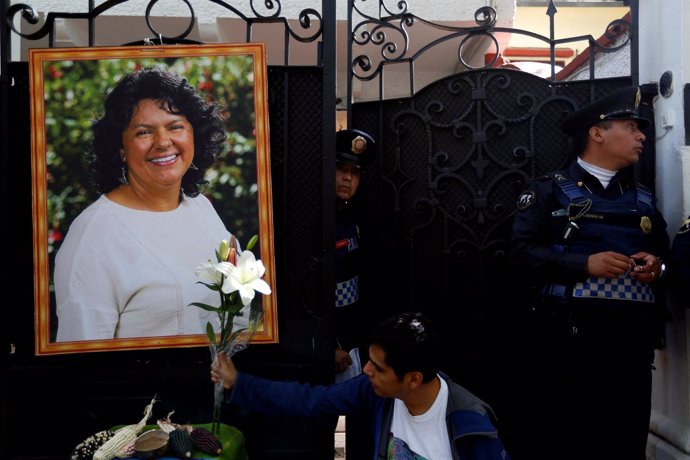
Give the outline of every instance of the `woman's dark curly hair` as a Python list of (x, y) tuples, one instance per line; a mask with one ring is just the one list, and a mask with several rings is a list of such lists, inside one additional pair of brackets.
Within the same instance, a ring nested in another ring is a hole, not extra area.
[(123, 132), (129, 124), (137, 104), (144, 99), (153, 99), (162, 103), (164, 107), (172, 113), (184, 115), (192, 125), (194, 132), (194, 146), (195, 150), (193, 162), (197, 169), (189, 168), (182, 179), (182, 187), (185, 194), (191, 197), (198, 195), (200, 185), (205, 184), (204, 173), (213, 163), (216, 156), (221, 152), (226, 136), (226, 128), (217, 103), (205, 101), (199, 93), (183, 78), (173, 73), (157, 68), (145, 68), (129, 74), (122, 78), (106, 96), (104, 106), (104, 114), (92, 123), (94, 135), (89, 154), (89, 160), (92, 171), (92, 177), (96, 190), (100, 193), (108, 193), (119, 185), (123, 164), (120, 153)]

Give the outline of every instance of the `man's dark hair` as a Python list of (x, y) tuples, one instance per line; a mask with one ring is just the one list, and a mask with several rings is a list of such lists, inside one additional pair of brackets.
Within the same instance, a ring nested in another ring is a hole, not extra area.
[(419, 312), (405, 312), (392, 317), (384, 321), (373, 331), (371, 343), (381, 347), (385, 353), (386, 364), (392, 368), (398, 378), (402, 379), (406, 373), (413, 371), (422, 372), (424, 382), (430, 381), (437, 375), (440, 349), (439, 344), (439, 339), (435, 330), (429, 319)]
[(144, 99), (152, 99), (159, 102), (161, 108), (175, 114), (183, 114), (191, 124), (194, 131), (194, 154), (193, 163), (196, 168), (189, 168), (182, 180), (182, 187), (186, 195), (193, 197), (199, 194), (199, 185), (205, 183), (204, 173), (213, 163), (216, 156), (221, 152), (226, 136), (226, 128), (218, 105), (213, 102), (208, 102), (183, 78), (173, 73), (155, 67), (141, 69), (124, 76), (106, 96), (104, 104), (104, 114), (92, 123), (94, 135), (89, 155), (94, 185), (99, 193), (107, 193), (118, 186), (123, 164), (120, 153), (122, 146), (122, 134), (128, 125), (138, 103)]
[(572, 134), (571, 136), (573, 149), (578, 156), (585, 150), (589, 139), (589, 129), (593, 126), (598, 126), (606, 130), (610, 129), (613, 124), (612, 120), (603, 120), (599, 122), (592, 125), (586, 129), (581, 130)]

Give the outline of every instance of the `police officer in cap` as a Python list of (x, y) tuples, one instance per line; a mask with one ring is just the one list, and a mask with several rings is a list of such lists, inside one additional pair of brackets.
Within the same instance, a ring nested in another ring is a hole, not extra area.
[(651, 372), (655, 349), (662, 345), (663, 324), (668, 318), (657, 288), (665, 270), (662, 259), (668, 252), (669, 241), (664, 220), (657, 208), (651, 191), (634, 181), (631, 168), (643, 154), (644, 130), (650, 122), (639, 114), (640, 92), (638, 87), (626, 87), (571, 114), (563, 122), (562, 129), (571, 139), (578, 156), (568, 168), (547, 175), (532, 183), (519, 197), (513, 227), (510, 255), (518, 273), (525, 275), (525, 283), (532, 283), (535, 300), (530, 304), (536, 340), (529, 359), (536, 359), (532, 387), (538, 427), (533, 426), (526, 441), (533, 449), (527, 459), (644, 459), (651, 407)]
[[(370, 329), (379, 322), (376, 314), (363, 308), (363, 304), (360, 300), (360, 276), (361, 259), (360, 236), (357, 216), (352, 200), (358, 189), (362, 171), (372, 164), (376, 153), (376, 144), (372, 137), (365, 132), (354, 129), (336, 131), (336, 229), (335, 252), (335, 326), (337, 345), (335, 356), (336, 380), (360, 373), (368, 358), (368, 341)], [(350, 415), (346, 419), (346, 449), (348, 458), (371, 458), (373, 450), (374, 440), (368, 427), (369, 421), (361, 416)], [(354, 349), (353, 355), (359, 358), (354, 363), (350, 352)]]
[[(360, 258), (359, 228), (351, 202), (359, 187), (361, 170), (370, 165), (373, 161), (376, 150), (375, 142), (369, 134), (355, 129), (337, 131), (336, 136), (336, 177), (335, 181), (336, 209), (335, 278), (336, 282), (335, 293), (335, 325), (338, 343), (336, 354), (336, 372), (344, 372), (353, 362), (348, 352), (356, 347), (363, 346), (367, 338), (365, 330), (369, 320), (364, 312), (359, 311), (359, 280)], [(367, 350), (362, 350), (363, 356), (366, 356)]]

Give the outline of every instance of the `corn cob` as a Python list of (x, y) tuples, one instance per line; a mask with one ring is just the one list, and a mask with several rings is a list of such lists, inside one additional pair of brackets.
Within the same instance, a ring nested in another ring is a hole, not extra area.
[(93, 460), (110, 460), (115, 457), (119, 457), (133, 445), (138, 433), (136, 429), (137, 425), (128, 425), (117, 430), (112, 438), (111, 438), (98, 449), (93, 456)]
[(175, 456), (182, 458), (190, 458), (192, 454), (193, 444), (190, 433), (185, 428), (178, 428), (169, 433), (169, 448), (171, 453)]
[(133, 452), (133, 446), (137, 436), (145, 425), (147, 420), (151, 417), (153, 405), (156, 402), (155, 395), (150, 404), (146, 406), (142, 420), (137, 424), (125, 426), (116, 431), (114, 435), (100, 447), (93, 455), (93, 460), (110, 460), (116, 457), (125, 457)]
[(222, 446), (220, 440), (216, 437), (208, 430), (202, 427), (197, 427), (192, 429), (190, 436), (195, 447), (205, 453), (213, 455), (219, 455), (222, 450)]
[(114, 435), (114, 432), (110, 430), (103, 430), (87, 438), (81, 443), (75, 447), (70, 457), (70, 460), (92, 460), (94, 454), (100, 446), (101, 446)]

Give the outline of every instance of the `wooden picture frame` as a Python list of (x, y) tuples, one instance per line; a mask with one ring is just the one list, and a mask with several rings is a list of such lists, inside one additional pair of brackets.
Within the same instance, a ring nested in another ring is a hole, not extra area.
[[(102, 109), (104, 94), (126, 73), (145, 67), (162, 67), (181, 76), (206, 97), (215, 100), (227, 109), (228, 138), (217, 161), (205, 174), (210, 186), (199, 190), (209, 198), (227, 229), (236, 235), (242, 248), (257, 233), (260, 239), (253, 251), (267, 269), (264, 279), (272, 289), (271, 295), (258, 294), (253, 301), (263, 305), (263, 323), (252, 339), (252, 343), (277, 343), (278, 339), (269, 142), (266, 56), (264, 44), (259, 43), (239, 44), (181, 45), (32, 49), (29, 54), (31, 109), (32, 185), (35, 310), (35, 355), (44, 355), (104, 351), (206, 346), (209, 341), (205, 334), (155, 336), (71, 341), (56, 341), (57, 321), (53, 277), (55, 255), (73, 219), (100, 195), (89, 186), (87, 150), (91, 135), (91, 124), (98, 111)], [(208, 259), (215, 256), (211, 250)]]

